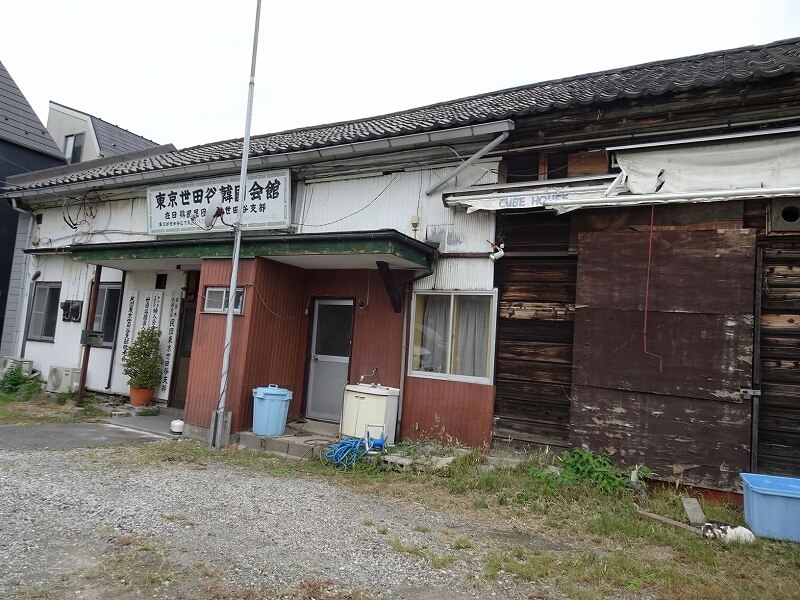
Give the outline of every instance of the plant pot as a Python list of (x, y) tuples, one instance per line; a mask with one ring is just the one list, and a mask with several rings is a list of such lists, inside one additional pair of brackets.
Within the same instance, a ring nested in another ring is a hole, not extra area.
[(130, 404), (133, 406), (149, 406), (154, 394), (154, 389), (150, 388), (140, 388), (130, 387)]

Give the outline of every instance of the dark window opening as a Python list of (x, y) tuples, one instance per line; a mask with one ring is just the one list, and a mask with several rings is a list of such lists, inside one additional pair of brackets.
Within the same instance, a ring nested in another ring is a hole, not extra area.
[(84, 143), (84, 133), (79, 133), (75, 134), (72, 134), (65, 137), (65, 158), (69, 164), (80, 162), (82, 155), (82, 151)]
[(156, 274), (155, 289), (159, 289), (161, 290), (166, 289), (167, 281), (167, 274)]

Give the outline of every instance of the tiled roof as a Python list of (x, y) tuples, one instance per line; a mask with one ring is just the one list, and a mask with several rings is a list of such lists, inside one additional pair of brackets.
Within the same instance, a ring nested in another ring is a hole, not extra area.
[(110, 156), (121, 155), (140, 150), (156, 147), (157, 143), (107, 122), (95, 116), (89, 115), (97, 137), (100, 154), (104, 156)]
[[(746, 82), (800, 72), (800, 37), (759, 46), (753, 46), (649, 63), (623, 68), (537, 83), (445, 102), (380, 116), (251, 137), (251, 157), (305, 150), (463, 126), (561, 109), (687, 90), (707, 88), (730, 82)], [(25, 184), (29, 188), (43, 188), (64, 183), (75, 183), (122, 175), (241, 158), (242, 139), (238, 139), (196, 146), (143, 159), (126, 161), (73, 173), (68, 176), (45, 178)]]
[(25, 97), (0, 61), (0, 139), (51, 156), (63, 159), (63, 153), (33, 110)]

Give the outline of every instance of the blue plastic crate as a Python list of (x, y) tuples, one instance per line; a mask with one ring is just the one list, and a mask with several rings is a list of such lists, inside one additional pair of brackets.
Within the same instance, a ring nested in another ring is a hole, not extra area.
[(253, 388), (254, 405), (253, 416), (253, 431), (256, 435), (269, 436), (279, 436), (284, 434), (288, 413), (289, 404), (293, 394), (288, 390), (273, 384), (266, 387)]
[(741, 473), (740, 476), (744, 483), (744, 497), (745, 521), (756, 535), (777, 540), (800, 542), (800, 479), (795, 478), (747, 473)]

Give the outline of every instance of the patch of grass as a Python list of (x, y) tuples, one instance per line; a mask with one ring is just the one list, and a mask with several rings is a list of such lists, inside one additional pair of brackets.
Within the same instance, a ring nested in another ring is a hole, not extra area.
[(452, 545), (453, 549), (458, 550), (472, 548), (474, 544), (468, 537), (460, 536), (454, 541)]
[(373, 520), (369, 519), (365, 519), (362, 521), (362, 525), (369, 527), (373, 526), (375, 524)]
[(413, 531), (423, 533), (430, 531), (429, 528), (423, 525), (414, 525), (412, 528)]
[(489, 508), (489, 507), (488, 503), (484, 497), (479, 497), (474, 500), (472, 504), (474, 508), (479, 509), (485, 509)]
[(440, 569), (449, 567), (453, 564), (455, 557), (449, 554), (445, 555), (438, 555), (425, 546), (421, 546), (414, 544), (406, 544), (398, 538), (392, 538), (389, 543), (390, 547), (397, 552), (409, 554), (423, 559), (429, 562), (435, 568)]
[(188, 527), (192, 527), (196, 526), (196, 523), (189, 519), (181, 515), (173, 514), (161, 514), (161, 518), (168, 522), (174, 523)]
[(377, 530), (378, 533), (382, 535), (387, 535), (389, 531), (388, 527), (384, 526)]

